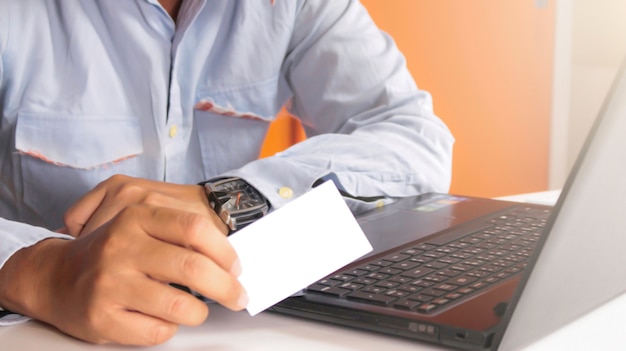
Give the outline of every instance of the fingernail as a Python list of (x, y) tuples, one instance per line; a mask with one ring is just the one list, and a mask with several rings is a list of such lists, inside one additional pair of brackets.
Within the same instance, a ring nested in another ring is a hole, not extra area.
[(246, 307), (247, 306), (249, 302), (249, 298), (246, 292), (245, 291), (241, 293), (238, 300), (238, 304), (242, 309)]
[(239, 259), (236, 259), (231, 268), (230, 272), (237, 277), (238, 277), (241, 275), (242, 271), (241, 263)]

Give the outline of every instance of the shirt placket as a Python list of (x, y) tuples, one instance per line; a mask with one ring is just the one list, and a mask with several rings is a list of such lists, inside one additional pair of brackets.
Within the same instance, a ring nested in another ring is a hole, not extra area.
[(164, 141), (166, 162), (165, 163), (165, 180), (179, 180), (181, 170), (185, 169), (185, 157), (191, 136), (192, 122), (192, 116), (185, 116), (180, 83), (180, 65), (184, 62), (184, 58), (180, 56), (180, 47), (186, 32), (190, 30), (197, 15), (201, 11), (205, 4), (206, 0), (191, 1), (183, 2), (178, 21), (178, 25), (173, 39), (171, 55), (171, 69), (169, 91), (169, 100), (166, 124), (165, 129), (166, 141)]

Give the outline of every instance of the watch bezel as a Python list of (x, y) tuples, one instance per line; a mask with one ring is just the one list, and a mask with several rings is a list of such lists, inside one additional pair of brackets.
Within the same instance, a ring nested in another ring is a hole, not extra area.
[[(227, 225), (231, 233), (244, 227), (261, 218), (266, 215), (269, 209), (269, 204), (267, 200), (258, 190), (241, 178), (235, 177), (230, 177), (207, 182), (203, 184), (211, 207), (225, 224)], [(244, 187), (246, 191), (250, 191), (254, 196), (249, 197), (258, 199), (259, 203), (251, 207), (236, 209), (231, 202), (236, 201), (236, 196), (233, 191), (225, 191), (221, 189), (225, 184), (238, 182)]]

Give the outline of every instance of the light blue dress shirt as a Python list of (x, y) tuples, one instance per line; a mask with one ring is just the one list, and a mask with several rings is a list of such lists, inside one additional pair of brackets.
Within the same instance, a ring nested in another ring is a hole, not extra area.
[[(294, 198), (306, 192), (317, 179), (332, 176), (346, 192), (358, 197), (385, 196), (387, 203), (395, 198), (431, 191), (447, 192), (450, 181), (453, 138), (444, 123), (433, 114), (430, 95), (418, 89), (392, 39), (377, 28), (362, 5), (356, 0), (278, 0), (273, 7), (269, 0), (184, 0), (176, 25), (156, 0), (0, 0), (0, 218), (0, 267), (18, 249), (55, 235), (51, 230), (61, 227), (64, 211), (83, 194), (116, 173), (175, 183), (192, 184), (222, 175), (241, 176), (261, 191), (276, 210), (289, 201), (278, 194), (281, 187), (293, 188)], [(285, 104), (303, 123), (308, 139), (272, 157), (257, 159), (270, 122)], [(354, 213), (371, 208), (377, 204), (346, 198)]]

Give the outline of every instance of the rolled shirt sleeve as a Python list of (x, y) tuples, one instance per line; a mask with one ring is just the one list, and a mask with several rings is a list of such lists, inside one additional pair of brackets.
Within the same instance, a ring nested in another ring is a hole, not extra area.
[[(343, 190), (354, 197), (385, 197), (384, 203), (397, 198), (431, 191), (446, 192), (450, 186), (453, 138), (448, 128), (434, 113), (430, 94), (418, 88), (407, 68), (405, 59), (389, 36), (379, 30), (359, 1), (306, 1), (299, 12), (283, 70), (293, 95), (288, 109), (301, 120), (308, 136), (306, 140), (274, 156), (258, 160), (229, 173), (246, 179), (266, 195), (275, 208), (280, 207), (291, 199), (281, 196), (280, 188), (292, 188), (294, 198), (309, 190), (316, 180), (326, 177), (334, 179)], [(348, 203), (354, 212), (366, 210), (380, 204), (348, 198)]]

